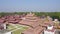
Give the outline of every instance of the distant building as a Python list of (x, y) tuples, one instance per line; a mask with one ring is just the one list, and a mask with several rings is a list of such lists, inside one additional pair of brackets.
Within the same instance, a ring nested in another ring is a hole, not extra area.
[(54, 22), (55, 23), (59, 23), (59, 20), (58, 19), (54, 19), (53, 23)]

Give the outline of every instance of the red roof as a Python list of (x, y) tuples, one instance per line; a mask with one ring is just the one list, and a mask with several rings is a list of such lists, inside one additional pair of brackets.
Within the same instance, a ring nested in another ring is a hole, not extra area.
[(4, 20), (0, 19), (0, 23), (4, 23)]

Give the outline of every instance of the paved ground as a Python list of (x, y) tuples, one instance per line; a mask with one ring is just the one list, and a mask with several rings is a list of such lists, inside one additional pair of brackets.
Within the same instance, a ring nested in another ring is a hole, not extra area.
[(12, 33), (13, 34), (19, 34), (28, 28), (28, 26), (25, 26), (17, 24), (10, 24), (8, 27), (8, 31), (9, 29)]

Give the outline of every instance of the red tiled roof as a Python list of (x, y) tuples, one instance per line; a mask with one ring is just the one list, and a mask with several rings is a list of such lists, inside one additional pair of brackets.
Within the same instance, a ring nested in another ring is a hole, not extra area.
[(4, 20), (0, 19), (0, 23), (4, 23)]
[(43, 30), (45, 28), (40, 27), (42, 26), (38, 26), (34, 28), (30, 28), (30, 27), (22, 33), (26, 34), (40, 34)]

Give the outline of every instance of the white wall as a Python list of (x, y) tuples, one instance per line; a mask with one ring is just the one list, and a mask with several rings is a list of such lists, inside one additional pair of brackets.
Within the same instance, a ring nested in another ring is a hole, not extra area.
[(4, 29), (6, 29), (6, 24), (2, 24), (4, 25)]
[(44, 30), (44, 34), (55, 34), (55, 32), (47, 31)]
[(53, 28), (53, 26), (49, 26), (51, 27), (47, 26), (47, 29), (52, 30)]
[(11, 34), (11, 32), (7, 32), (4, 34)]

